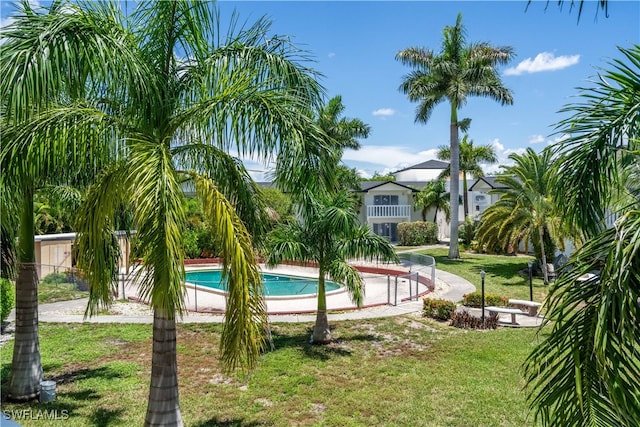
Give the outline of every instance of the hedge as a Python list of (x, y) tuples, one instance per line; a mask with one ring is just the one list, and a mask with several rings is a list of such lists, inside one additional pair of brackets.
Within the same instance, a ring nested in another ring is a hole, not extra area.
[(457, 305), (450, 301), (440, 299), (436, 299), (424, 298), (423, 303), (423, 317), (430, 317), (439, 320), (449, 320), (456, 309)]
[(438, 226), (433, 222), (415, 221), (417, 222), (406, 222), (398, 224), (397, 231), (398, 229), (398, 236), (399, 244), (403, 246), (417, 246), (437, 243), (438, 233)]
[(15, 293), (13, 284), (9, 280), (4, 278), (0, 278), (0, 321), (3, 323), (13, 308), (15, 300)]
[[(485, 293), (485, 306), (496, 306), (503, 307), (508, 305), (508, 298), (495, 294)], [(471, 307), (481, 307), (482, 301), (482, 296), (481, 292), (475, 292), (463, 295), (463, 305)]]

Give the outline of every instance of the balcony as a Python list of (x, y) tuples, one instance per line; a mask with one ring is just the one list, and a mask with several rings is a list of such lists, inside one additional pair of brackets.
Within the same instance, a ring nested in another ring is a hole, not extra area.
[(411, 218), (411, 205), (367, 205), (367, 218)]

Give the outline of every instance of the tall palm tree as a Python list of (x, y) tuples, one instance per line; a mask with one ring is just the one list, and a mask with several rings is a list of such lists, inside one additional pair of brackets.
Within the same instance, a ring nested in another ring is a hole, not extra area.
[[(132, 206), (142, 260), (137, 279), (141, 297), (149, 302), (154, 311), (152, 372), (145, 425), (182, 425), (178, 394), (176, 350), (176, 319), (185, 309), (183, 233), (187, 226), (182, 184), (191, 181), (221, 248), (229, 295), (221, 348), (223, 364), (229, 368), (254, 366), (261, 349), (266, 318), (252, 238), (264, 228), (258, 189), (240, 162), (226, 152), (232, 148), (241, 154), (268, 156), (279, 150), (280, 157), (303, 152), (320, 138), (308, 140), (303, 148), (296, 147), (301, 135), (310, 135), (315, 127), (308, 114), (319, 105), (320, 89), (312, 70), (303, 65), (304, 55), (285, 39), (269, 35), (269, 22), (263, 19), (248, 28), (235, 29), (235, 19), (226, 35), (219, 33), (219, 17), (207, 2), (140, 2), (131, 14), (123, 14), (115, 3), (66, 4), (46, 18), (36, 13), (26, 14), (15, 22), (16, 35), (3, 45), (3, 67), (10, 68), (17, 81), (49, 85), (47, 70), (54, 70), (53, 77), (65, 76), (68, 88), (80, 87), (81, 99), (50, 105), (34, 119), (21, 123), (2, 157), (9, 170), (18, 170), (21, 163), (41, 171), (64, 160), (53, 149), (81, 146), (86, 147), (117, 146), (118, 158), (97, 177), (77, 215), (78, 266), (84, 270), (91, 286), (88, 316), (111, 301), (115, 264), (107, 243), (112, 240), (113, 216), (122, 205)], [(10, 95), (7, 105), (21, 105), (28, 85), (7, 86), (2, 91)], [(83, 73), (66, 73), (82, 58)], [(5, 57), (22, 59), (13, 69), (4, 61)]]
[(348, 259), (358, 258), (370, 260), (397, 261), (397, 255), (388, 241), (384, 238), (374, 234), (368, 226), (360, 225), (356, 211), (356, 201), (350, 191), (344, 190), (334, 194), (326, 192), (315, 195), (305, 211), (304, 220), (293, 224), (285, 224), (278, 227), (270, 234), (267, 253), (267, 264), (274, 266), (286, 260), (315, 263), (319, 266), (316, 321), (313, 329), (312, 340), (314, 344), (325, 344), (331, 341), (331, 334), (328, 321), (325, 282), (327, 278), (346, 287), (353, 301), (359, 308), (362, 304), (364, 295), (364, 285), (362, 277), (356, 269), (347, 263)]
[(270, 233), (268, 241), (268, 264), (275, 265), (284, 260), (293, 260), (317, 263), (319, 267), (318, 306), (312, 341), (319, 344), (327, 343), (331, 340), (326, 307), (325, 276), (345, 285), (357, 306), (362, 304), (363, 290), (362, 278), (356, 270), (347, 264), (346, 260), (355, 257), (369, 258), (396, 259), (395, 253), (387, 241), (372, 233), (368, 226), (359, 226), (356, 200), (348, 187), (348, 180), (340, 180), (344, 175), (344, 170), (339, 163), (345, 148), (359, 149), (360, 145), (356, 138), (367, 138), (370, 127), (358, 119), (340, 117), (344, 109), (340, 96), (333, 98), (313, 114), (314, 121), (321, 131), (321, 135), (307, 135), (305, 139), (309, 141), (320, 137), (324, 143), (319, 149), (314, 149), (305, 156), (290, 156), (278, 159), (275, 175), (279, 185), (290, 194), (300, 213), (300, 222), (281, 225)]
[(507, 46), (501, 47), (494, 47), (485, 42), (467, 44), (465, 30), (462, 24), (462, 16), (460, 13), (453, 27), (448, 26), (444, 28), (441, 49), (439, 54), (427, 49), (415, 47), (404, 49), (396, 54), (396, 60), (415, 69), (403, 78), (400, 89), (412, 101), (419, 103), (416, 109), (416, 122), (426, 123), (437, 105), (445, 101), (450, 103), (450, 165), (451, 171), (450, 204), (452, 208), (451, 216), (449, 258), (456, 259), (460, 257), (458, 243), (459, 211), (458, 213), (460, 163), (458, 110), (465, 105), (469, 96), (489, 97), (504, 105), (513, 103), (511, 91), (504, 86), (497, 71), (497, 66), (508, 62), (514, 55), (513, 49)]
[[(11, 196), (2, 200), (3, 215), (12, 217), (18, 240), (15, 250), (16, 272), (15, 334), (12, 367), (7, 387), (7, 396), (16, 400), (27, 400), (38, 396), (42, 376), (38, 326), (37, 276), (34, 247), (34, 198), (37, 191), (51, 184), (86, 184), (87, 179), (95, 175), (105, 160), (113, 154), (112, 147), (104, 145), (92, 146), (79, 145), (72, 147), (65, 140), (55, 144), (48, 140), (31, 150), (29, 158), (24, 152), (14, 152), (15, 144), (21, 143), (19, 130), (31, 117), (40, 115), (55, 99), (63, 99), (70, 104), (82, 96), (87, 84), (96, 83), (86, 63), (87, 53), (95, 51), (96, 44), (107, 43), (113, 50), (103, 53), (99, 63), (104, 73), (111, 73), (104, 65), (127, 53), (121, 44), (120, 34), (114, 26), (105, 26), (98, 39), (88, 40), (67, 38), (76, 30), (81, 31), (81, 26), (75, 26), (68, 8), (64, 14), (68, 19), (67, 25), (57, 27), (59, 39), (44, 46), (43, 41), (53, 33), (46, 23), (51, 18), (64, 12), (64, 5), (60, 2), (52, 2), (47, 16), (41, 8), (38, 14), (26, 1), (21, 4), (20, 16), (11, 26), (3, 28), (1, 34), (3, 47), (0, 51), (0, 95), (2, 112), (0, 123), (3, 141), (0, 159), (3, 176), (3, 192)], [(63, 59), (73, 67), (48, 67), (49, 63)], [(21, 25), (31, 19), (31, 25)], [(11, 224), (3, 219), (3, 225)]]
[[(299, 205), (304, 205), (304, 195), (311, 195), (319, 191), (335, 191), (344, 187), (354, 188), (358, 184), (356, 172), (340, 164), (344, 150), (348, 148), (356, 150), (360, 148), (359, 138), (367, 138), (371, 127), (358, 118), (349, 118), (341, 116), (345, 109), (341, 96), (335, 96), (325, 104), (320, 106), (310, 113), (319, 133), (314, 132), (304, 137), (311, 146), (301, 147), (306, 151), (297, 153), (278, 159), (274, 175), (277, 185), (284, 191), (290, 194)], [(321, 138), (321, 144), (313, 140)]]
[(564, 230), (561, 225), (561, 216), (553, 202), (552, 193), (552, 179), (555, 172), (553, 168), (553, 157), (550, 150), (544, 150), (538, 154), (529, 147), (523, 155), (515, 153), (508, 157), (514, 162), (513, 166), (503, 167), (505, 173), (496, 177), (496, 181), (505, 187), (492, 190), (492, 194), (501, 194), (500, 199), (484, 211), (476, 233), (477, 240), (482, 244), (491, 247), (503, 246), (503, 250), (509, 246), (517, 247), (520, 242), (533, 242), (536, 255), (540, 261), (545, 283), (548, 283), (547, 259), (555, 252), (555, 246), (564, 247)]
[[(485, 175), (480, 163), (489, 164), (495, 164), (498, 160), (493, 146), (489, 144), (477, 146), (474, 146), (473, 140), (469, 139), (466, 133), (460, 142), (460, 160), (459, 169), (462, 175), (463, 183), (463, 196), (464, 212), (465, 218), (469, 215), (468, 188), (467, 175), (470, 174), (475, 180)], [(437, 156), (441, 160), (451, 160), (451, 151), (450, 147), (440, 145)], [(439, 175), (444, 178), (450, 177), (451, 170), (450, 165)]]
[[(590, 87), (580, 89), (580, 100), (564, 108), (563, 112), (572, 114), (557, 124), (557, 133), (568, 137), (552, 147), (558, 159), (557, 179), (554, 185), (567, 220), (579, 226), (587, 243), (570, 258), (567, 268), (551, 288), (547, 298), (546, 322), (551, 328), (527, 359), (525, 366), (530, 403), (538, 418), (546, 425), (582, 426), (587, 425), (625, 426), (637, 424), (640, 405), (640, 316), (640, 179), (640, 46), (636, 44), (629, 48), (619, 48), (623, 57), (611, 61)], [(607, 227), (607, 218), (618, 217), (613, 226)], [(586, 273), (597, 273), (589, 278), (582, 276)]]
[(449, 194), (445, 188), (446, 184), (444, 179), (436, 179), (438, 180), (430, 181), (415, 197), (415, 206), (422, 209), (421, 213), (423, 221), (427, 221), (426, 217), (427, 211), (431, 208), (435, 208), (433, 221), (436, 222), (438, 211), (443, 210), (448, 221), (450, 218), (450, 211)]

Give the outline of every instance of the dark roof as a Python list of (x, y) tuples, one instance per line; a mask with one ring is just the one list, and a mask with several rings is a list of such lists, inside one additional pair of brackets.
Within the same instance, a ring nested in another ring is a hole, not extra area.
[(474, 191), (474, 186), (480, 182), (485, 182), (492, 189), (504, 188), (508, 188), (507, 186), (498, 182), (496, 182), (496, 176), (486, 176), (488, 177), (483, 177), (479, 178), (469, 187), (469, 191)]
[(432, 159), (403, 169), (394, 172), (394, 174), (400, 172), (413, 169), (446, 169), (450, 163)]
[(268, 181), (256, 181), (256, 183), (259, 187), (264, 188), (276, 188), (276, 186), (274, 182)]
[(368, 191), (386, 184), (391, 184), (399, 186), (412, 191), (413, 192), (417, 192), (416, 188), (411, 188), (407, 183), (403, 183), (392, 181), (362, 181), (360, 184), (361, 192), (368, 192)]

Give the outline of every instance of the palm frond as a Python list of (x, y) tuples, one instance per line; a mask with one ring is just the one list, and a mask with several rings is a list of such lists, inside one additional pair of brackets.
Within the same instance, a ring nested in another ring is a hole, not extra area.
[(137, 226), (137, 240), (143, 259), (143, 266), (140, 270), (139, 285), (140, 297), (148, 302), (152, 307), (161, 311), (166, 318), (174, 318), (176, 312), (180, 315), (184, 308), (184, 252), (183, 233), (186, 223), (183, 202), (184, 195), (182, 190), (169, 147), (156, 141), (130, 140), (127, 176), (127, 186), (131, 199), (136, 201), (134, 219)]
[(120, 204), (127, 200), (126, 187), (126, 168), (124, 164), (120, 163), (112, 166), (97, 177), (96, 182), (87, 191), (85, 202), (81, 205), (76, 217), (75, 228), (77, 232), (74, 244), (77, 266), (89, 284), (89, 300), (84, 317), (96, 315), (101, 309), (110, 307), (117, 282), (119, 247), (117, 240), (113, 232), (113, 215)]
[(193, 171), (206, 176), (216, 183), (217, 188), (233, 206), (253, 237), (254, 244), (258, 245), (263, 243), (267, 225), (269, 221), (258, 185), (252, 179), (241, 160), (233, 157), (217, 147), (202, 143), (195, 142), (177, 146), (172, 149), (173, 156), (179, 166), (186, 170)]
[(618, 59), (610, 63), (612, 70), (603, 72), (593, 83), (591, 88), (580, 88), (581, 102), (568, 105), (560, 111), (573, 115), (557, 124), (556, 133), (567, 137), (554, 146), (555, 155), (559, 158), (558, 176), (556, 188), (566, 214), (570, 220), (581, 224), (588, 235), (594, 235), (603, 229), (606, 209), (617, 210), (609, 202), (616, 199), (611, 197), (621, 190), (625, 183), (621, 181), (622, 172), (636, 156), (626, 156), (624, 153), (638, 151), (638, 140), (634, 137), (640, 128), (640, 46), (636, 45), (629, 49), (619, 48), (626, 62)]
[[(640, 379), (640, 331), (637, 320), (640, 315), (638, 300), (640, 296), (637, 232), (640, 222), (640, 214), (636, 211), (624, 219), (614, 228), (607, 230), (575, 253), (557, 282), (552, 286), (546, 304), (546, 322), (552, 329), (530, 355), (525, 365), (525, 372), (530, 389), (530, 401), (540, 419), (550, 425), (632, 425), (640, 410), (640, 394), (635, 386)], [(596, 270), (598, 274), (585, 281), (580, 276)]]
[(335, 282), (345, 286), (353, 303), (360, 308), (362, 305), (365, 293), (364, 281), (359, 271), (344, 261), (345, 260), (336, 259), (328, 265), (327, 272), (330, 278)]
[(223, 275), (227, 281), (227, 307), (221, 343), (221, 359), (226, 369), (245, 368), (253, 368), (265, 344), (266, 318), (266, 310), (262, 288), (262, 280), (249, 233), (229, 202), (218, 190), (211, 180), (193, 173), (192, 178), (196, 184), (197, 197), (202, 201), (204, 211), (213, 228), (219, 232), (218, 239), (220, 243), (223, 257)]
[(127, 31), (120, 25), (118, 14), (113, 7), (114, 3), (104, 2), (91, 8), (65, 3), (65, 7), (53, 7), (45, 13), (31, 9), (27, 1), (20, 3), (20, 9), (13, 22), (2, 30), (1, 35), (4, 42), (0, 51), (0, 74), (4, 75), (0, 83), (0, 96), (3, 100), (7, 117), (16, 122), (23, 121), (63, 93), (72, 99), (82, 98), (86, 92), (101, 93), (103, 97), (115, 99), (122, 95), (117, 90), (110, 93), (103, 92), (110, 87), (103, 84), (103, 78), (130, 83), (141, 96), (150, 96), (148, 71), (137, 55), (138, 51)]
[(289, 224), (281, 224), (271, 231), (268, 236), (267, 255), (266, 264), (270, 267), (274, 267), (284, 261), (294, 260), (302, 262), (317, 261), (313, 256), (313, 252), (305, 243), (310, 239), (306, 228), (296, 223)]

